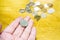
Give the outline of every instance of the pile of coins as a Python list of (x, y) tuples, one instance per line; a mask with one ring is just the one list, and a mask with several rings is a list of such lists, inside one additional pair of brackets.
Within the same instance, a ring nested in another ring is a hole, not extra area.
[[(42, 4), (38, 1), (34, 2), (31, 2), (26, 5), (25, 9), (20, 9), (20, 13), (29, 12), (27, 13), (32, 13), (32, 14), (37, 21), (41, 20), (39, 19), (42, 18), (46, 18), (47, 17), (46, 13), (51, 14), (55, 12), (54, 7), (53, 9), (53, 4), (52, 3)], [(40, 13), (39, 14), (41, 15), (38, 15), (38, 12), (42, 12)], [(33, 7), (33, 11), (32, 9)], [(32, 7), (32, 8), (31, 9), (31, 7)]]

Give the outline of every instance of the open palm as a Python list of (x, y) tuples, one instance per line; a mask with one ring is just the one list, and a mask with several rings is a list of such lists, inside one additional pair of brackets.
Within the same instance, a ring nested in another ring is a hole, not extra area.
[(14, 21), (1, 33), (0, 40), (35, 40), (36, 32), (36, 30), (33, 26), (33, 22), (30, 18), (29, 16), (28, 16), (24, 18), (24, 20), (28, 21), (28, 26), (26, 28), (22, 27), (19, 23), (21, 19), (22, 21), (23, 18), (20, 17), (18, 18)]

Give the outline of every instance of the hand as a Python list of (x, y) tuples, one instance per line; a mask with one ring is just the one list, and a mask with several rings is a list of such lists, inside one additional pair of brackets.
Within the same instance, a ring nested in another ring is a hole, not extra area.
[(26, 16), (28, 17), (24, 18), (27, 22), (28, 20), (28, 26), (26, 28), (22, 27), (19, 23), (21, 19), (24, 19), (20, 17), (18, 18), (14, 21), (3, 31), (1, 35), (1, 39), (0, 40), (35, 40), (36, 32), (36, 30), (33, 26), (33, 21), (29, 18), (31, 17)]

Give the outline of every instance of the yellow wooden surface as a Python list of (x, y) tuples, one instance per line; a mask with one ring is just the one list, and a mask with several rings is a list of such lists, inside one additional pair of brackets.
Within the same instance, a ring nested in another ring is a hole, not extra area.
[[(20, 14), (19, 11), (20, 8), (25, 8), (26, 4), (30, 1), (28, 0), (0, 0), (0, 22), (3, 26), (3, 30), (2, 28), (3, 31), (6, 27), (8, 25), (16, 18), (20, 16), (24, 17), (28, 15), (34, 20), (34, 26), (36, 27), (37, 31), (36, 39), (39, 40), (60, 40), (60, 0), (53, 0), (53, 3), (52, 0), (47, 1), (49, 2), (51, 1), (54, 5), (55, 11), (55, 13), (54, 14), (46, 16), (48, 17), (44, 19), (41, 19), (37, 22), (32, 15), (33, 14), (28, 14), (26, 11), (24, 14)], [(39, 0), (43, 3), (47, 2), (45, 1), (47, 0)]]

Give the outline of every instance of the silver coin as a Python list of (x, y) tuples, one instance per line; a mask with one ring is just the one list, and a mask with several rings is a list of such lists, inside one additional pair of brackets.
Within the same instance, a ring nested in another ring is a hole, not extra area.
[(25, 20), (21, 20), (20, 23), (20, 25), (24, 27), (28, 26), (28, 22)]
[(43, 6), (45, 5), (41, 4), (37, 7), (41, 7), (39, 8), (42, 9), (45, 7)]
[(35, 15), (34, 17), (38, 22), (40, 20), (41, 16), (37, 15)]
[(33, 6), (34, 4), (34, 2), (30, 2), (29, 5), (29, 6)]
[(24, 13), (25, 11), (25, 9), (20, 9), (19, 11), (20, 13)]
[(39, 13), (35, 11), (32, 13), (34, 17), (36, 15)]
[(31, 2), (29, 3), (25, 6), (29, 6), (30, 7), (34, 5), (34, 2)]
[(27, 10), (28, 13), (32, 13), (32, 10)]
[(26, 11), (31, 9), (30, 8), (29, 6), (28, 6), (27, 5), (25, 9)]
[(31, 8), (27, 6), (25, 9), (28, 13), (32, 13), (32, 12)]

